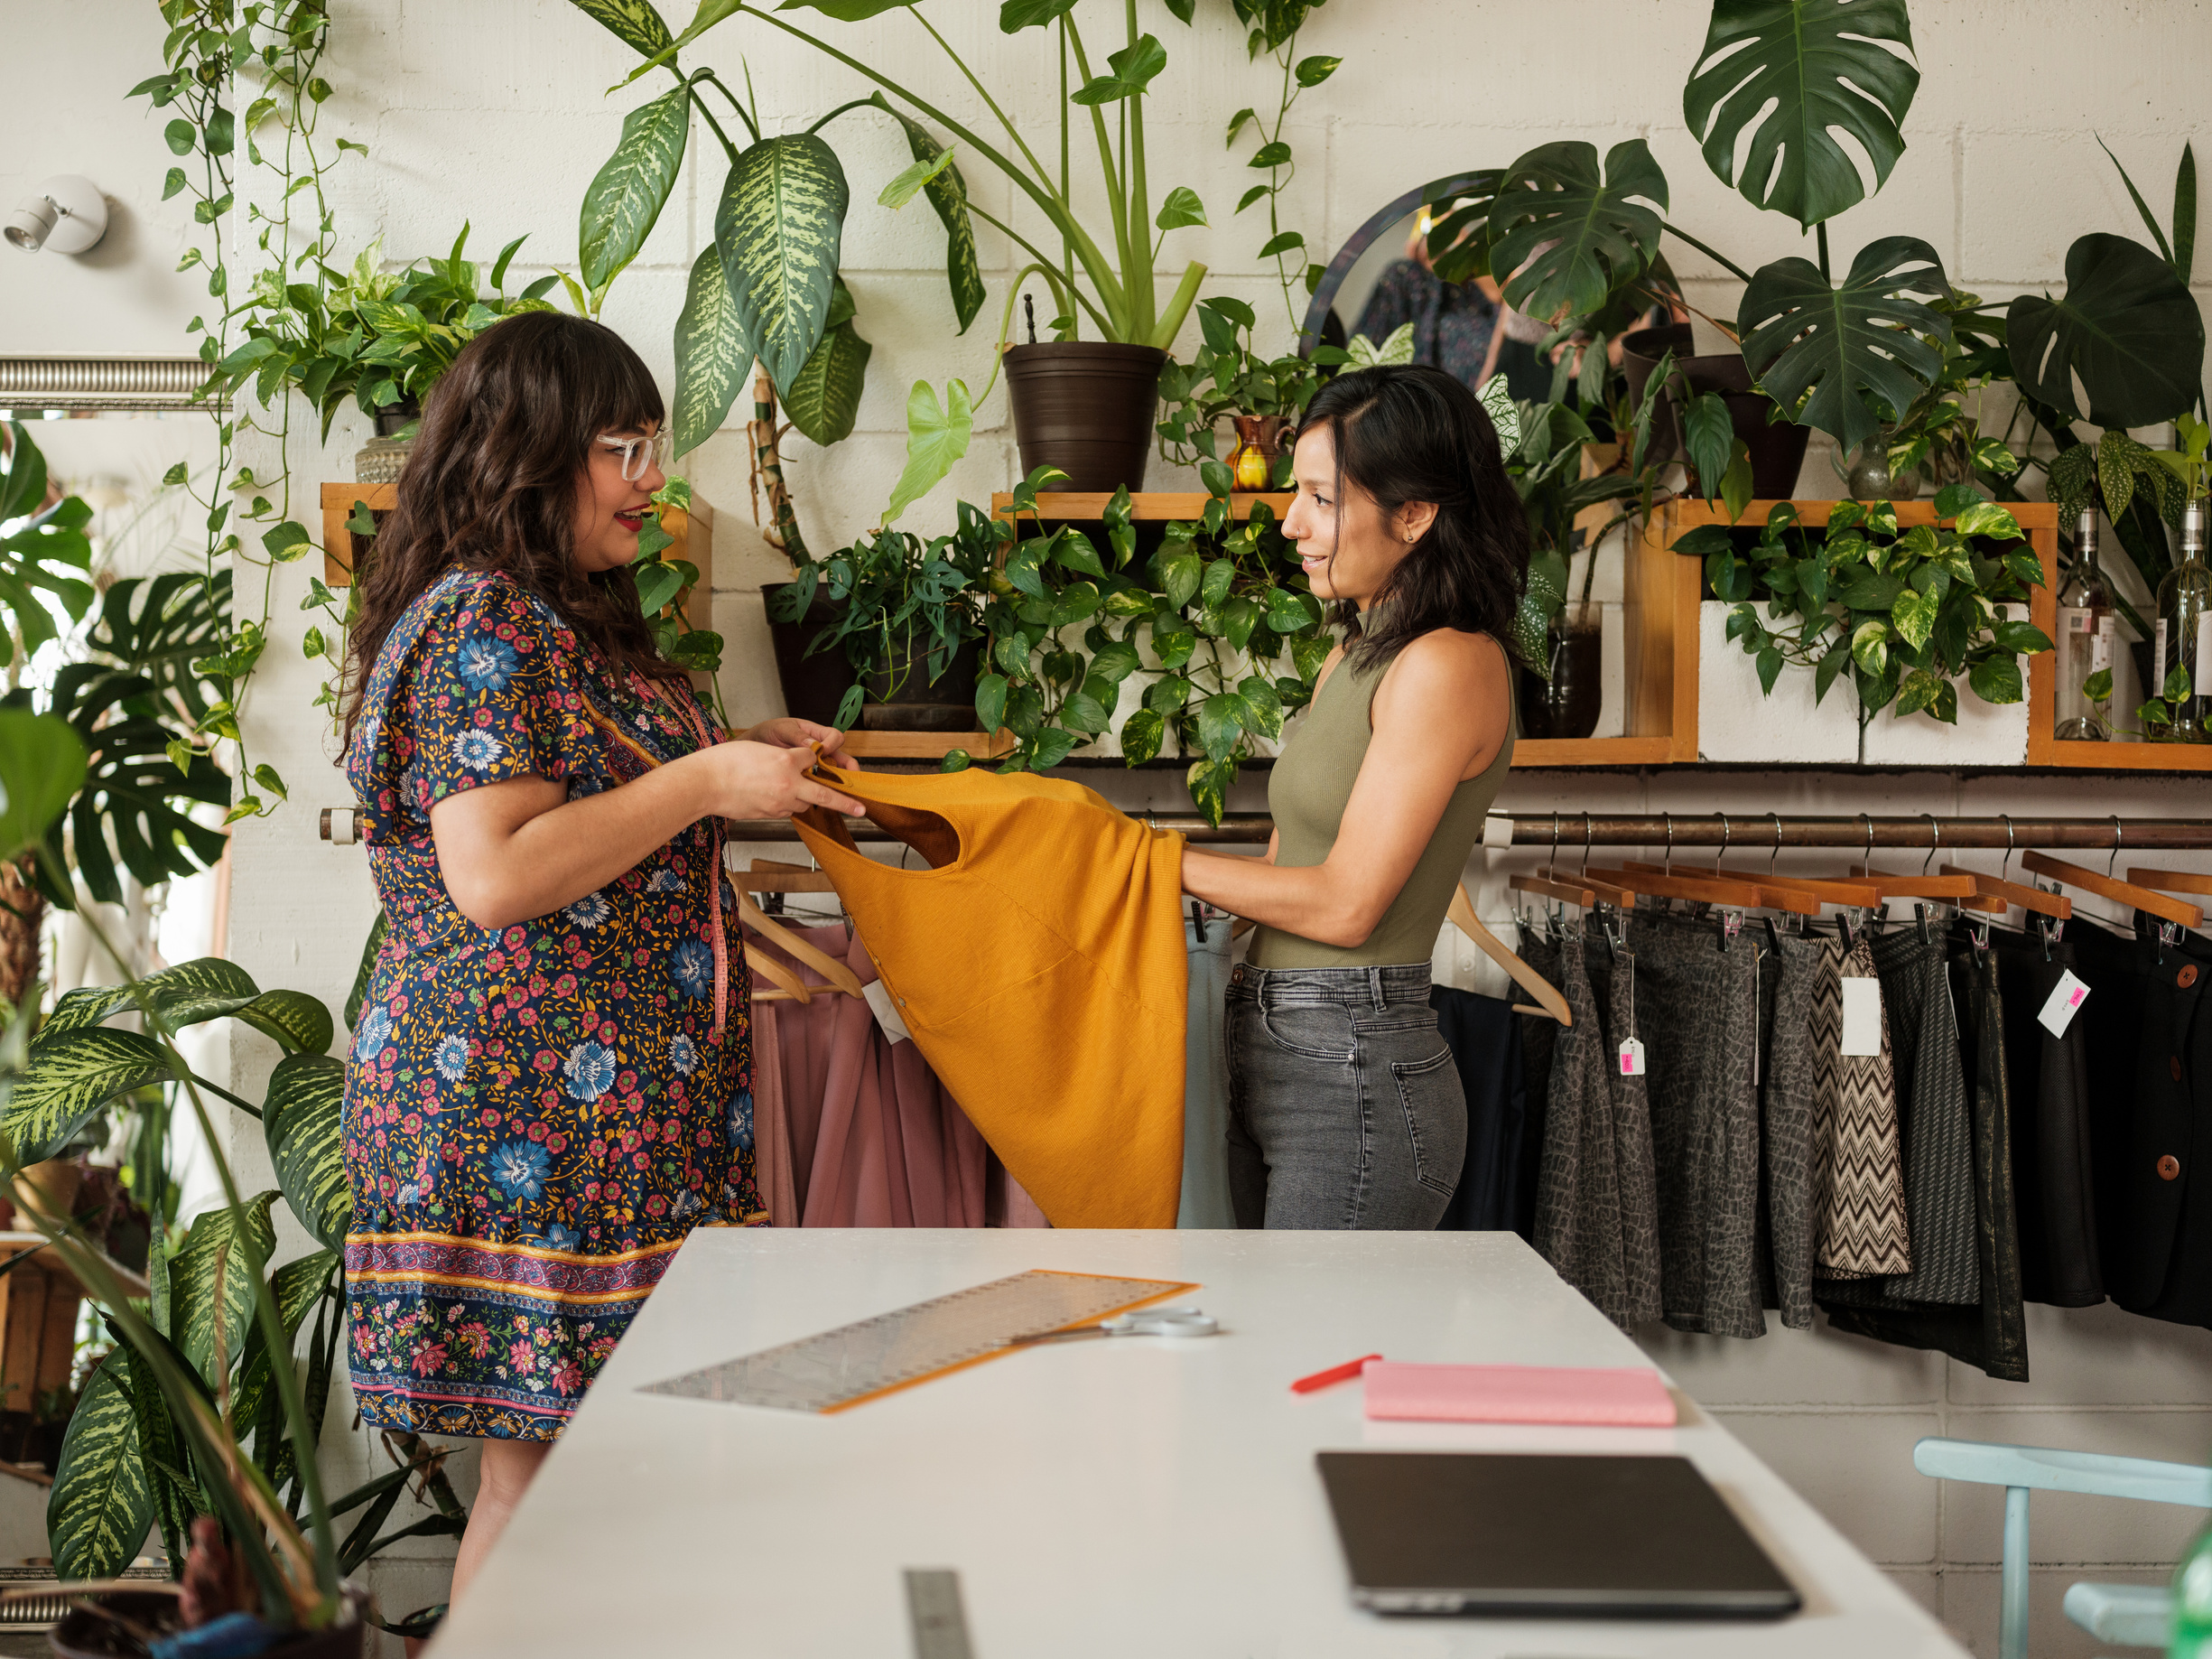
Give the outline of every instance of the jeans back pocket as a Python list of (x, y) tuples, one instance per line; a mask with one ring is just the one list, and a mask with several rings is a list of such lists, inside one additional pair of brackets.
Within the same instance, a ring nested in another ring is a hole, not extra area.
[(1442, 1048), (1428, 1058), (1390, 1064), (1413, 1154), (1415, 1177), (1423, 1186), (1448, 1196), (1455, 1190), (1464, 1159), (1467, 1127), (1464, 1094), (1449, 1048)]

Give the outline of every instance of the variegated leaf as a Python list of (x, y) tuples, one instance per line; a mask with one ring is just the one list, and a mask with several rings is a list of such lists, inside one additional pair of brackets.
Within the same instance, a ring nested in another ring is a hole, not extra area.
[(114, 1578), (135, 1558), (154, 1520), (154, 1505), (129, 1390), (122, 1374), (127, 1360), (113, 1352), (94, 1371), (66, 1428), (46, 1513), (50, 1546), (57, 1575), (65, 1581)]
[(783, 400), (785, 408), (795, 427), (811, 441), (825, 446), (841, 441), (851, 432), (865, 382), (865, 370), (873, 348), (854, 328), (850, 294), (841, 277), (836, 279), (830, 327)]
[(685, 303), (677, 322), (674, 340), (676, 376), (673, 443), (675, 454), (686, 453), (717, 431), (743, 386), (755, 355), (751, 338), (741, 322), (730, 292), (719, 250), (711, 246), (699, 256), (691, 273)]
[(265, 1137), (278, 1182), (293, 1212), (317, 1240), (331, 1249), (341, 1249), (354, 1207), (344, 1167), (341, 1128), (344, 1064), (320, 1054), (302, 1053), (285, 1058), (274, 1070), (263, 1106)]
[[(181, 963), (149, 975), (138, 983), (138, 993), (153, 1005), (171, 1030), (237, 1011), (260, 995), (257, 985), (245, 971), (233, 963), (213, 956)], [(76, 990), (65, 994), (40, 1028), (39, 1040), (42, 1045), (73, 1030), (98, 1025), (127, 1005), (138, 1006), (129, 985)]]
[(309, 993), (290, 990), (266, 992), (236, 1011), (236, 1017), (279, 1042), (289, 1050), (321, 1055), (328, 1050), (334, 1037), (334, 1025), (325, 1004)]
[[(326, 1248), (283, 1264), (271, 1275), (271, 1289), (283, 1328), (293, 1338), (341, 1261), (339, 1254)], [(232, 1421), (241, 1438), (259, 1424), (273, 1379), (264, 1334), (257, 1321), (251, 1325), (246, 1338), (246, 1353), (233, 1399)], [(256, 1445), (256, 1455), (265, 1469), (269, 1465), (268, 1448)]]
[[(279, 1193), (273, 1190), (258, 1194), (242, 1203), (243, 1235), (227, 1204), (209, 1209), (193, 1222), (186, 1244), (170, 1262), (171, 1328), (172, 1339), (189, 1364), (211, 1388), (216, 1381), (212, 1368), (218, 1318), (227, 1361), (235, 1365), (243, 1356), (246, 1329), (253, 1316), (255, 1278), (274, 1245), (271, 1212)], [(222, 1282), (219, 1309), (215, 1290), (219, 1261)]]
[(841, 166), (829, 144), (812, 134), (794, 134), (766, 139), (741, 153), (728, 176), (716, 216), (716, 241), (741, 327), (780, 393), (786, 393), (824, 332), (837, 266), (849, 192)]
[(53, 1156), (98, 1108), (117, 1095), (172, 1076), (165, 1051), (153, 1039), (133, 1032), (95, 1028), (76, 1030), (36, 1045), (0, 1113), (0, 1121), (20, 1164), (27, 1165)]
[[(963, 334), (980, 310), (986, 297), (969, 212), (965, 182), (955, 163), (929, 179), (923, 188), (945, 229), (947, 239), (947, 273), (953, 301)], [(924, 126), (890, 105), (880, 91), (870, 99), (901, 124), (915, 163), (933, 162), (943, 148)]]
[(671, 32), (649, 0), (572, 0), (575, 5), (637, 51), (650, 57), (672, 44)]
[(665, 204), (680, 171), (689, 135), (689, 88), (683, 85), (626, 115), (617, 148), (589, 187), (581, 211), (579, 248), (583, 284), (594, 292), (609, 283), (637, 256)]

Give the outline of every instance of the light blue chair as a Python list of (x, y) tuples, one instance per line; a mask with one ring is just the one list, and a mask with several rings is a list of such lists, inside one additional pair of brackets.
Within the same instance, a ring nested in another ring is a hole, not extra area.
[[(1928, 1438), (1915, 1444), (1915, 1469), (1936, 1478), (2005, 1487), (1999, 1659), (2028, 1659), (2029, 1502), (2031, 1490), (2043, 1489), (2212, 1509), (2212, 1468), (2042, 1448)], [(2163, 1648), (2168, 1643), (2172, 1615), (2170, 1591), (2161, 1587), (2106, 1585), (2081, 1582), (2068, 1587), (2063, 1608), (2068, 1619), (2100, 1639), (2122, 1646)]]

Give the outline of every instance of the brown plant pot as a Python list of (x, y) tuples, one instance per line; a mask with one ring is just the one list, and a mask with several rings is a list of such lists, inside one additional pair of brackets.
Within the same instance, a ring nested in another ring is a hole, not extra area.
[[(115, 1659), (144, 1654), (145, 1648), (128, 1636), (119, 1624), (83, 1608), (73, 1608), (48, 1632), (49, 1645), (59, 1659)], [(303, 1634), (263, 1650), (269, 1659), (363, 1659), (370, 1627), (359, 1614), (366, 1594), (349, 1588), (341, 1623), (323, 1631)], [(143, 1589), (98, 1591), (88, 1598), (160, 1635), (171, 1635), (181, 1628), (178, 1592), (173, 1586), (150, 1585)]]
[(1520, 721), (1521, 735), (1529, 739), (1575, 740), (1588, 738), (1596, 727), (1603, 705), (1602, 666), (1602, 627), (1594, 621), (1585, 628), (1566, 628), (1556, 623), (1548, 636), (1552, 677), (1548, 683), (1525, 667), (1520, 669)]
[(1111, 492), (1120, 488), (1141, 489), (1153, 444), (1158, 376), (1167, 354), (1155, 348), (1101, 342), (1070, 341), (1007, 347), (1002, 358), (1024, 473), (1049, 464), (1068, 474), (1056, 489), (1079, 492)]
[[(1755, 499), (1785, 499), (1793, 497), (1810, 435), (1809, 429), (1793, 423), (1774, 424), (1768, 417), (1776, 405), (1754, 387), (1747, 366), (1740, 354), (1687, 357), (1693, 332), (1687, 323), (1635, 331), (1623, 338), (1623, 368), (1632, 405), (1640, 406), (1659, 359), (1669, 350), (1693, 394), (1719, 392), (1730, 412), (1734, 435), (1745, 443), (1750, 457)], [(1659, 463), (1680, 453), (1679, 419), (1671, 396), (1662, 397), (1654, 413), (1646, 459)]]
[(74, 1158), (53, 1158), (28, 1166), (14, 1178), (12, 1198), (16, 1205), (40, 1211), (51, 1217), (66, 1220), (73, 1216), (77, 1196), (85, 1178), (85, 1167)]
[(868, 676), (869, 701), (860, 711), (860, 724), (864, 730), (932, 732), (961, 732), (973, 730), (977, 723), (974, 704), (978, 646), (973, 640), (958, 650), (934, 684), (928, 682), (926, 652), (907, 668), (897, 692), (886, 695), (892, 676), (888, 672)]
[[(808, 657), (805, 648), (822, 629), (836, 620), (836, 606), (819, 589), (806, 614), (797, 622), (781, 622), (769, 616), (768, 628), (787, 713), (824, 725), (833, 724), (843, 696), (855, 681), (855, 673), (841, 649), (833, 647)], [(763, 585), (764, 609), (789, 583)]]

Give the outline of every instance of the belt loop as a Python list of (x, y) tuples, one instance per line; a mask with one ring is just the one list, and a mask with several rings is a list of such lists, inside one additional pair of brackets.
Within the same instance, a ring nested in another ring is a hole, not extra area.
[(1386, 1003), (1382, 967), (1371, 965), (1368, 970), (1371, 1002), (1375, 1011), (1380, 1012), (1385, 1009)]

